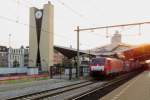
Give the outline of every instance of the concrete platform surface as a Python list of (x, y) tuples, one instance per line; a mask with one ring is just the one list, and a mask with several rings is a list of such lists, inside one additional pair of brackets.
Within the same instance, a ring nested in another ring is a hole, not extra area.
[(122, 85), (108, 94), (100, 99), (101, 100), (150, 100), (150, 71), (145, 71), (143, 72), (134, 78)]

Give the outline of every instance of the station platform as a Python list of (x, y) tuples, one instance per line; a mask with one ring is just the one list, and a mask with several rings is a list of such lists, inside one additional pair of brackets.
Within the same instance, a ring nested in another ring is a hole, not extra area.
[(146, 71), (145, 71), (140, 74), (127, 82), (111, 92), (100, 99), (101, 100), (150, 100), (150, 71), (148, 70)]

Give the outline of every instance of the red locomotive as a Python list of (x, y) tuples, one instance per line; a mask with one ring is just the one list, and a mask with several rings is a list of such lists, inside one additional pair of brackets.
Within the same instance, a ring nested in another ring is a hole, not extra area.
[(102, 57), (98, 57), (100, 58), (93, 58), (90, 64), (90, 74), (92, 77), (99, 76), (99, 75), (104, 76), (113, 75), (125, 72), (127, 72), (131, 71), (140, 67), (139, 64), (139, 62), (137, 61), (131, 61), (133, 60), (129, 61), (124, 61), (120, 59), (114, 58)]

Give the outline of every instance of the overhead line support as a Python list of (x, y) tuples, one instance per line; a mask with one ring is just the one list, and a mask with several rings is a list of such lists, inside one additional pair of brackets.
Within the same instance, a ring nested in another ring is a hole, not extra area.
[[(94, 30), (98, 29), (111, 28), (118, 27), (131, 26), (139, 25), (146, 24), (150, 24), (150, 22), (141, 22), (139, 23), (135, 23), (127, 24), (113, 25), (100, 27), (86, 28), (78, 29), (80, 30), (79, 31), (83, 31)], [(78, 31), (78, 30), (74, 30), (74, 31)]]

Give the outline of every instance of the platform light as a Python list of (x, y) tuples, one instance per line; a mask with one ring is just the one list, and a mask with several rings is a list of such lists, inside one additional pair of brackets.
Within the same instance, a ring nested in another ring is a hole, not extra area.
[(122, 53), (117, 53), (117, 56), (122, 59), (125, 59), (125, 55)]
[(147, 60), (144, 62), (149, 63), (150, 63), (150, 60)]
[(132, 58), (128, 60), (133, 61), (135, 60)]
[(140, 64), (145, 64), (147, 62), (144, 61), (140, 61)]

